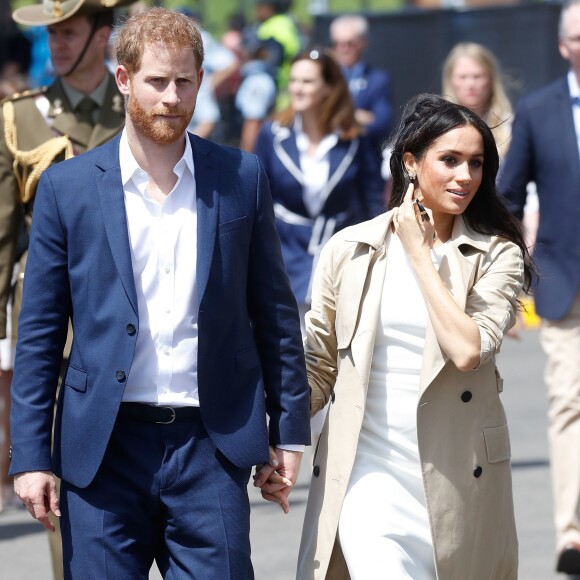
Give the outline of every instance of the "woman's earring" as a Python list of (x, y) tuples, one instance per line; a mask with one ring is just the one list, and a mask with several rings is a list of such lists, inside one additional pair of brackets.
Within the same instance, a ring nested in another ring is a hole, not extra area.
[(416, 173), (414, 172), (410, 172), (408, 173), (410, 181), (413, 182), (416, 178)]

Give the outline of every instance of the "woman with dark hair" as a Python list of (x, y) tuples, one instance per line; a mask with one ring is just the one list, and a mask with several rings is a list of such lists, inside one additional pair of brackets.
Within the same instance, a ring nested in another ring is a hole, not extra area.
[(307, 314), (305, 347), (313, 414), (332, 401), (316, 453), (298, 564), (298, 580), (378, 577), (415, 580), (514, 580), (517, 576), (517, 543), (512, 500), (508, 427), (500, 398), (502, 382), (494, 361), (503, 337), (515, 321), (519, 290), (529, 288), (532, 266), (517, 222), (505, 209), (494, 185), (499, 162), (495, 141), (488, 126), (472, 111), (433, 95), (421, 95), (409, 102), (394, 140), (392, 158), (393, 192), (388, 212), (368, 222), (345, 229), (331, 238), (321, 253), (314, 280), (311, 311)]
[(281, 241), (285, 265), (303, 317), (310, 301), (311, 275), (320, 250), (333, 233), (347, 226), (375, 217), (384, 211), (383, 191), (384, 187), (376, 157), (354, 118), (354, 106), (340, 68), (327, 51), (314, 49), (296, 56), (291, 68), (289, 86), (290, 106), (278, 116), (276, 120), (263, 126), (259, 135), (255, 151), (262, 162), (269, 179), (276, 215), (276, 225)]

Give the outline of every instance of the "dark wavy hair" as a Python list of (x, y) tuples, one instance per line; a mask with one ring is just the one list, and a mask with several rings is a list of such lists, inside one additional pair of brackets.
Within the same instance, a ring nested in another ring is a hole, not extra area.
[(496, 188), (496, 179), (499, 167), (499, 157), (496, 142), (488, 125), (476, 114), (467, 108), (453, 103), (436, 95), (428, 94), (420, 94), (411, 99), (405, 107), (399, 126), (391, 142), (392, 152), (390, 162), (392, 178), (392, 192), (389, 204), (389, 209), (400, 206), (410, 183), (409, 176), (404, 166), (403, 157), (405, 152), (410, 152), (417, 161), (421, 161), (436, 139), (448, 132), (459, 127), (471, 126), (479, 132), (482, 138), (484, 150), (482, 181), (476, 194), (463, 214), (463, 218), (470, 229), (480, 233), (500, 236), (518, 245), (522, 251), (524, 259), (524, 291), (528, 292), (535, 269), (526, 246), (520, 222), (509, 212)]

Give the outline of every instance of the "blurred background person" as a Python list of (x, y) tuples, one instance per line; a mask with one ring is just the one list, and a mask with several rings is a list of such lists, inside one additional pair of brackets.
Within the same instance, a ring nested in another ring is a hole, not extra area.
[(386, 72), (380, 69), (371, 67), (364, 61), (364, 54), (368, 47), (369, 37), (369, 22), (361, 15), (344, 15), (333, 20), (330, 26), (330, 35), (335, 57), (341, 67), (354, 102), (356, 120), (364, 128), (365, 134), (369, 136), (379, 159), (384, 143), (390, 134), (393, 116), (392, 112), (390, 78)]
[(289, 86), (290, 106), (277, 116), (276, 121), (264, 124), (259, 135), (255, 151), (261, 160), (269, 179), (276, 215), (276, 227), (281, 240), (284, 261), (301, 314), (302, 323), (310, 302), (310, 288), (312, 271), (321, 249), (334, 232), (379, 214), (384, 210), (383, 185), (378, 162), (354, 117), (354, 109), (346, 83), (338, 65), (328, 51), (314, 49), (300, 54), (291, 65)]
[(31, 43), (17, 27), (10, 15), (10, 4), (3, 1), (0, 5), (0, 100), (16, 92), (27, 88), (27, 75), (31, 60)]
[(239, 70), (240, 62), (234, 53), (213, 37), (203, 26), (201, 15), (200, 11), (193, 11), (183, 6), (177, 10), (196, 21), (200, 26), (204, 49), (204, 78), (197, 97), (195, 112), (187, 130), (203, 138), (210, 138), (221, 143), (220, 130), (221, 112), (216, 96), (216, 92), (220, 87), (224, 83)]
[(533, 290), (536, 310), (541, 319), (540, 339), (548, 360), (544, 375), (549, 403), (549, 433), (556, 533), (557, 571), (572, 575), (580, 573), (580, 356), (580, 246), (578, 232), (580, 210), (580, 0), (572, 0), (563, 5), (558, 29), (560, 54), (569, 64), (568, 74), (527, 96), (519, 103), (514, 121), (511, 146), (500, 175), (499, 187), (514, 214), (521, 219), (526, 201), (528, 181), (535, 180), (539, 202), (539, 224), (534, 256), (540, 272)]
[[(442, 81), (442, 93), (443, 97), (472, 110), (482, 118), (491, 129), (497, 144), (500, 160), (504, 159), (510, 146), (513, 117), (513, 110), (505, 88), (499, 63), (491, 51), (480, 44), (469, 42), (457, 44), (450, 52), (443, 64)], [(527, 187), (528, 193), (523, 221), (527, 247), (534, 248), (539, 216), (538, 200), (535, 183), (531, 181)], [(529, 298), (524, 298), (531, 309), (533, 304)]]
[(291, 63), (294, 58), (301, 50), (302, 40), (300, 32), (294, 20), (288, 13), (293, 0), (255, 0), (255, 16), (257, 21), (247, 33), (251, 34), (253, 29), (257, 38), (263, 42), (268, 55), (266, 60), (274, 68), (278, 93), (277, 98), (277, 107), (280, 111), (288, 105), (288, 95), (287, 90)]
[(241, 82), (235, 98), (235, 105), (242, 118), (241, 130), (239, 146), (242, 150), (252, 152), (254, 148), (261, 126), (273, 109), (275, 104), (277, 91), (274, 77), (275, 72), (267, 59), (267, 51), (263, 43), (257, 39), (251, 39), (243, 45), (242, 52), (243, 63), (241, 69)]
[(500, 158), (504, 158), (509, 147), (513, 109), (505, 90), (499, 63), (490, 50), (480, 44), (469, 42), (457, 44), (449, 53), (443, 64), (442, 82), (442, 96), (447, 99), (470, 109), (481, 117), (491, 129), (497, 144)]

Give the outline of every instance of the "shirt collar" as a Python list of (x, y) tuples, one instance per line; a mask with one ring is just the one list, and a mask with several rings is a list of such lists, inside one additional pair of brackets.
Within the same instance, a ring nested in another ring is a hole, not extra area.
[[(142, 193), (144, 191), (144, 187), (148, 181), (148, 175), (139, 165), (130, 149), (127, 136), (126, 129), (123, 129), (120, 140), (119, 149), (119, 157), (122, 182), (124, 189), (131, 180)], [(194, 166), (192, 149), (190, 140), (186, 132), (185, 140), (186, 144), (183, 156), (176, 164), (174, 168), (174, 172), (180, 180), (186, 169), (194, 176)]]
[[(295, 115), (294, 124), (294, 129), (296, 137), (296, 143), (298, 150), (301, 155), (305, 155), (308, 153), (309, 139), (302, 129), (302, 119), (300, 115)], [(338, 141), (338, 134), (334, 132), (323, 137), (319, 144), (314, 158), (317, 160), (323, 159), (336, 144)]]
[(64, 79), (62, 83), (63, 89), (73, 109), (75, 109), (83, 98), (87, 96), (91, 98), (96, 103), (99, 108), (102, 108), (104, 102), (110, 75), (106, 74), (104, 78), (95, 89), (94, 91), (87, 95), (68, 85)]
[(567, 77), (568, 84), (570, 96), (572, 99), (576, 97), (580, 97), (580, 88), (576, 76), (572, 70), (569, 70)]

